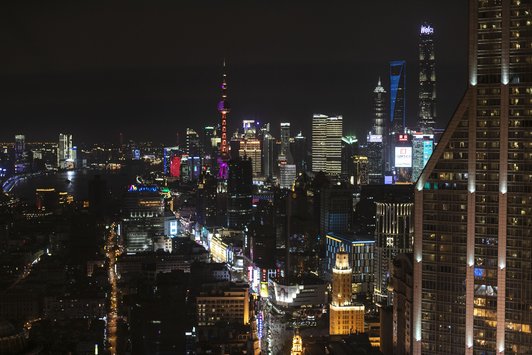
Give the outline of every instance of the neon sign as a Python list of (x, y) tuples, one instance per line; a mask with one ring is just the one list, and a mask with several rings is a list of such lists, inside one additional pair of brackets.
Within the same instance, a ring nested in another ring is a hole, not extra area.
[(422, 25), (421, 28), (420, 33), (426, 35), (435, 33), (434, 32), (434, 28), (429, 25)]
[(156, 192), (158, 191), (158, 187), (156, 186), (145, 186), (139, 185), (141, 186), (133, 185), (129, 185), (128, 190), (128, 192)]
[(408, 135), (406, 134), (400, 134), (398, 137), (398, 139), (399, 141), (404, 142), (408, 141)]

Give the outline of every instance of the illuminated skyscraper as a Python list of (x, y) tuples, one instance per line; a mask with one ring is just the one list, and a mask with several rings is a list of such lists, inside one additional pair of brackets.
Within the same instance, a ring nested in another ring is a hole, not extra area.
[(415, 204), (413, 339), (414, 354), (527, 354), (532, 353), (532, 170), (531, 158), (532, 146), (532, 72), (531, 57), (532, 25), (530, 0), (469, 0), (469, 87), (416, 184)]
[(252, 194), (253, 190), (252, 177), (252, 163), (250, 159), (243, 158), (245, 159), (232, 160), (228, 164), (229, 170), (227, 186), (227, 224), (229, 228), (238, 228), (240, 229), (247, 225), (251, 220), (252, 214)]
[(352, 158), (354, 168), (353, 177), (353, 184), (357, 186), (367, 185), (369, 182), (368, 165), (369, 165), (367, 156), (358, 155), (354, 155)]
[(262, 174), (267, 178), (272, 178), (274, 171), (274, 163), (275, 161), (274, 156), (275, 138), (270, 134), (269, 129), (269, 123), (265, 128), (261, 129), (262, 139), (262, 146), (261, 150), (262, 156)]
[(398, 254), (412, 252), (414, 227), (413, 224), (413, 212), (414, 208), (412, 200), (412, 189), (406, 194), (400, 192), (404, 191), (403, 186), (389, 186), (394, 189), (399, 190), (387, 198), (376, 200), (376, 214), (375, 218), (376, 222), (375, 237), (375, 280), (374, 291), (375, 301), (385, 304), (391, 304), (389, 297), (390, 276), (392, 261)]
[(386, 113), (386, 92), (384, 88), (381, 84), (381, 81), (379, 77), (378, 83), (374, 91), (374, 120), (373, 125), (372, 134), (381, 136), (385, 134), (386, 123), (385, 119)]
[(280, 188), (283, 189), (291, 189), (294, 182), (296, 178), (296, 165), (292, 164), (288, 164), (285, 162), (280, 162)]
[(199, 157), (200, 155), (200, 141), (198, 133), (193, 129), (187, 127), (186, 132), (186, 146), (185, 153), (191, 157)]
[(406, 112), (405, 108), (406, 100), (406, 61), (402, 60), (390, 62), (390, 132), (403, 133), (406, 126)]
[(300, 133), (294, 137), (293, 153), (294, 163), (296, 166), (297, 174), (308, 171), (308, 161), (307, 142), (307, 138)]
[(63, 169), (67, 168), (68, 162), (72, 159), (71, 155), (72, 149), (72, 135), (60, 133), (59, 136), (59, 141), (57, 151), (57, 164), (58, 168)]
[(312, 124), (312, 171), (317, 172), (322, 171), (330, 175), (337, 175), (341, 173), (342, 117), (342, 116), (331, 117), (320, 114), (314, 114)]
[(349, 253), (342, 251), (336, 252), (336, 260), (335, 265), (332, 269), (332, 300), (330, 304), (330, 320), (329, 335), (344, 335), (353, 334), (359, 332), (364, 332), (364, 305), (354, 305), (352, 301), (352, 269), (349, 262)]
[(418, 178), (429, 159), (432, 153), (434, 146), (434, 134), (424, 134), (420, 132), (413, 133), (412, 140), (412, 181), (416, 182)]
[(378, 85), (374, 90), (374, 118), (373, 127), (367, 137), (366, 153), (369, 159), (369, 172), (368, 170), (370, 184), (383, 184), (384, 168), (384, 144), (387, 132), (386, 117), (386, 92), (379, 77)]
[(20, 163), (23, 159), (25, 150), (25, 136), (21, 134), (19, 134), (15, 136), (15, 160)]
[(434, 37), (434, 28), (426, 22), (421, 27), (420, 31), (419, 54), (419, 127), (422, 133), (432, 134), (436, 117), (436, 110), (435, 106), (436, 96), (436, 77), (435, 68)]
[(245, 157), (250, 158), (252, 162), (253, 176), (261, 176), (262, 172), (261, 165), (262, 154), (261, 153), (261, 144), (260, 140), (254, 137), (247, 138), (243, 138), (240, 142), (238, 154), (241, 159)]
[(221, 134), (220, 151), (220, 155), (218, 161), (219, 169), (218, 178), (225, 180), (228, 178), (229, 145), (228, 141), (227, 130), (227, 115), (230, 111), (230, 107), (229, 103), (227, 99), (227, 86), (225, 68), (225, 60), (223, 63), (224, 72), (222, 78), (221, 91), (222, 89), (222, 95), (217, 107), (221, 115)]
[(352, 135), (350, 136), (343, 136), (341, 144), (342, 151), (341, 166), (341, 171), (342, 175), (346, 177), (350, 180), (354, 175), (354, 171), (355, 167), (353, 161), (353, 157), (358, 154), (359, 149), (357, 136)]
[(282, 122), (281, 124), (280, 122), (280, 129), (281, 149), (279, 155), (279, 160), (281, 161), (283, 160), (290, 164), (292, 163), (292, 159), (290, 149), (290, 123), (286, 122)]
[(216, 131), (215, 127), (211, 126), (205, 126), (203, 133), (203, 141), (202, 145), (203, 151), (203, 158), (210, 163), (213, 159), (216, 154), (215, 153), (217, 147), (215, 137), (216, 139)]
[(153, 247), (153, 239), (164, 234), (164, 201), (162, 196), (156, 190), (147, 188), (149, 189), (133, 189), (127, 192), (123, 199), (122, 214), (122, 222), (121, 226), (122, 236), (125, 242), (125, 246), (127, 253), (135, 253), (151, 251)]

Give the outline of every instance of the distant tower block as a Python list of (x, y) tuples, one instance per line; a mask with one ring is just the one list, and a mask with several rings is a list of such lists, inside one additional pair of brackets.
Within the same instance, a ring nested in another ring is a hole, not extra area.
[(227, 163), (229, 159), (228, 145), (227, 134), (227, 115), (230, 111), (230, 107), (229, 103), (227, 99), (227, 82), (226, 80), (227, 76), (225, 72), (225, 60), (223, 63), (224, 72), (223, 72), (221, 88), (222, 92), (221, 99), (218, 104), (217, 108), (221, 115), (221, 134), (220, 151), (220, 155), (218, 160), (219, 168), (218, 178), (221, 179), (226, 180), (228, 176), (228, 165)]
[(434, 28), (426, 22), (421, 27), (420, 31), (419, 54), (419, 128), (422, 133), (429, 134), (433, 133), (436, 116), (436, 80), (435, 63), (434, 42), (433, 38), (434, 34)]

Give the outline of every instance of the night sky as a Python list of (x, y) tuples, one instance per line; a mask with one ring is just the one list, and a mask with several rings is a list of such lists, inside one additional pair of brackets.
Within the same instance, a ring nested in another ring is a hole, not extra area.
[(13, 142), (15, 133), (24, 133), (29, 141), (44, 139), (56, 140), (59, 131), (73, 133), (75, 143), (117, 141), (119, 132), (123, 132), (126, 138), (174, 143), (177, 130), (182, 134), (187, 127), (198, 129), (218, 122), (217, 104), (222, 60), (227, 58), (230, 101), (233, 109), (228, 118), (233, 131), (245, 118), (273, 123), (273, 135), (278, 135), (278, 122), (291, 121), (294, 131), (301, 129), (309, 137), (312, 113), (339, 114), (344, 115), (344, 132), (364, 136), (372, 122), (372, 92), (380, 75), (387, 85), (388, 61), (407, 59), (407, 120), (413, 125), (417, 116), (417, 62), (419, 25), (426, 20), (434, 25), (436, 34), (438, 109), (438, 126), (444, 128), (466, 88), (467, 42), (467, 1), (459, 0), (288, 1), (205, 1), (199, 0), (131, 1), (14, 1), (0, 12), (0, 117), (2, 125), (0, 140)]

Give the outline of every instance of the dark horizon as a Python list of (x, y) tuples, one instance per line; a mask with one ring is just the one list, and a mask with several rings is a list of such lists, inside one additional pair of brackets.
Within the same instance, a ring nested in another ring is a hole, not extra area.
[(271, 123), (273, 133), (277, 136), (279, 121), (291, 121), (293, 136), (300, 130), (309, 137), (312, 113), (342, 114), (344, 118), (344, 133), (364, 137), (371, 124), (373, 104), (372, 92), (380, 75), (387, 86), (388, 61), (402, 59), (407, 61), (407, 121), (411, 126), (417, 121), (417, 58), (419, 27), (426, 20), (434, 26), (437, 70), (437, 127), (444, 128), (465, 90), (467, 82), (467, 3), (457, 0), (434, 5), (415, 0), (402, 5), (392, 1), (383, 1), (378, 4), (356, 4), (339, 1), (324, 9), (321, 4), (296, 1), (289, 4), (274, 2), (270, 4), (208, 1), (180, 4), (162, 1), (146, 4), (115, 1), (107, 5), (57, 2), (55, 7), (35, 2), (30, 5), (13, 4), (4, 14), (0, 36), (6, 55), (0, 59), (0, 115), (4, 124), (0, 140), (11, 141), (16, 133), (24, 133), (28, 141), (56, 140), (59, 132), (73, 133), (75, 142), (118, 142), (118, 133), (123, 132), (126, 139), (159, 141), (168, 144), (174, 143), (177, 130), (182, 135), (187, 126), (200, 131), (203, 126), (218, 123), (219, 116), (216, 110), (223, 57), (228, 61), (229, 99), (233, 108), (229, 118), (230, 133), (240, 126), (242, 119), (254, 119)]

